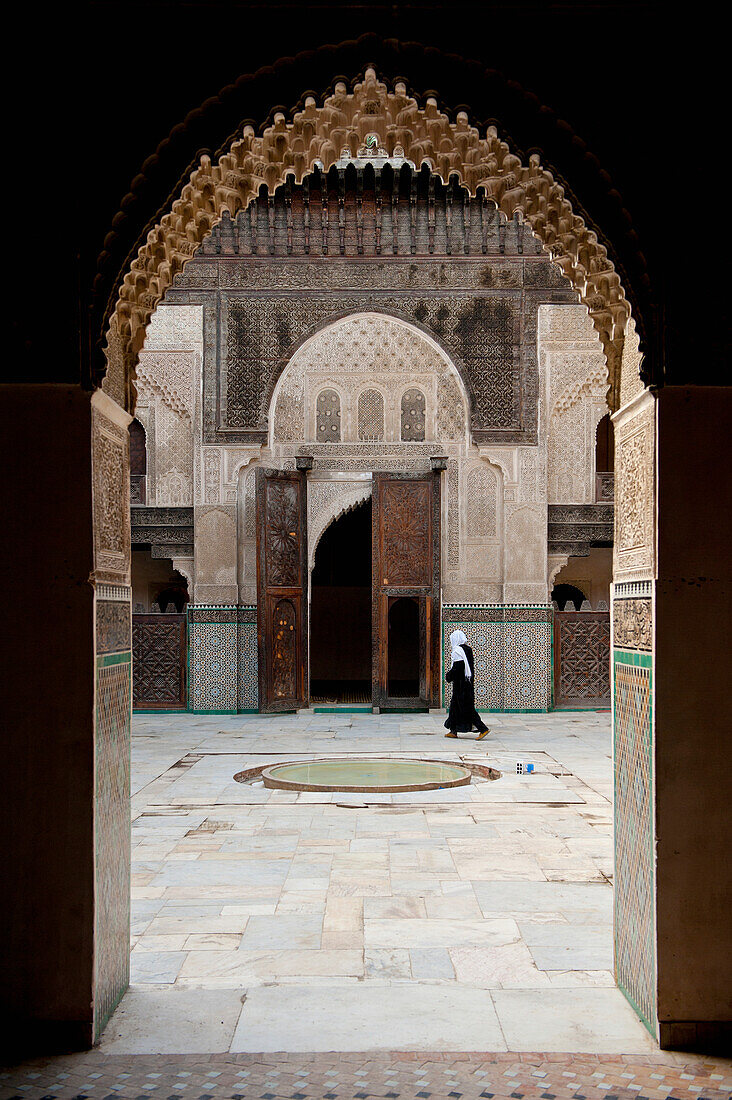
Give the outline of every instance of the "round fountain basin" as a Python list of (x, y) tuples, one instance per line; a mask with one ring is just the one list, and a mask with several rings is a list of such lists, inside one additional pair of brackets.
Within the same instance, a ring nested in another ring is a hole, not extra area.
[(264, 768), (260, 774), (266, 788), (317, 792), (340, 791), (362, 793), (389, 793), (443, 789), (470, 784), (472, 770), (460, 764), (431, 761), (379, 758), (349, 758), (340, 759), (325, 759), (277, 764)]

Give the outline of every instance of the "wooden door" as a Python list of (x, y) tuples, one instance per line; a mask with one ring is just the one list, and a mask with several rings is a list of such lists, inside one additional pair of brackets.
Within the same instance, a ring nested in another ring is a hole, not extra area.
[[(429, 474), (417, 475), (374, 474), (372, 514), (372, 553), (373, 557), (372, 612), (373, 659), (372, 690), (373, 706), (383, 709), (438, 707), (439, 688), (440, 514), (440, 471), (436, 470)], [(395, 672), (393, 646), (395, 620), (401, 617), (403, 623), (413, 623), (416, 615), (416, 640), (418, 665), (416, 677), (410, 669), (409, 679), (401, 681)], [(400, 691), (400, 683), (416, 685), (405, 694)]]
[(132, 616), (133, 686), (133, 705), (135, 709), (154, 710), (186, 709), (186, 667), (187, 647), (185, 614), (137, 614)]
[(609, 612), (577, 611), (554, 612), (555, 707), (596, 707), (605, 708), (610, 706), (610, 621)]
[(309, 690), (309, 678), (307, 674), (307, 552), (306, 479), (304, 471), (272, 471), (256, 469), (258, 634), (259, 696), (260, 710), (266, 712), (292, 711), (307, 706)]

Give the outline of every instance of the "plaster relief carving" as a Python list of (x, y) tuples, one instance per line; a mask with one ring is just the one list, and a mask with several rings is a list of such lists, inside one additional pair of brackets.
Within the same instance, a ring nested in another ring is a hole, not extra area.
[(318, 158), (326, 171), (337, 161), (344, 143), (357, 148), (365, 129), (377, 133), (392, 154), (397, 134), (405, 155), (419, 167), (428, 159), (445, 180), (456, 172), (472, 197), (480, 184), (507, 220), (517, 211), (588, 305), (613, 369), (629, 312), (620, 281), (605, 248), (573, 208), (563, 189), (534, 154), (524, 163), (490, 125), (482, 136), (462, 111), (454, 119), (439, 110), (433, 98), (421, 106), (400, 81), (390, 90), (369, 67), (351, 91), (340, 81), (320, 106), (312, 96), (289, 120), (280, 112), (260, 136), (248, 125), (215, 164), (204, 155), (171, 208), (151, 230), (124, 278), (107, 340), (111, 360), (116, 340), (125, 369), (125, 392), (132, 386), (138, 354), (151, 316), (166, 290), (216, 223), (247, 207), (263, 182), (272, 190), (291, 172), (299, 183)]
[(220, 498), (221, 457), (219, 448), (204, 448), (203, 457), (204, 499), (205, 503), (216, 503)]
[[(328, 439), (367, 441), (366, 436), (381, 430), (377, 440), (413, 442), (438, 436), (441, 440), (464, 440), (467, 420), (466, 404), (457, 372), (443, 352), (416, 329), (384, 314), (364, 313), (338, 320), (307, 341), (293, 356), (275, 389), (271, 444)], [(416, 382), (420, 384), (416, 400), (420, 406), (419, 424), (407, 429), (408, 440), (402, 436), (402, 405)], [(325, 409), (324, 387), (340, 395), (340, 409)], [(314, 392), (324, 408), (310, 408)], [(332, 429), (340, 411), (340, 431)]]
[(482, 461), (480, 464), (471, 468), (466, 476), (466, 499), (467, 533), (468, 537), (495, 537), (497, 533), (497, 506), (498, 480), (495, 473)]
[[(236, 573), (237, 547), (234, 508), (227, 506), (217, 507), (197, 507), (195, 511), (195, 568), (197, 589), (201, 586), (212, 586), (227, 587), (236, 585)], [(224, 600), (225, 603), (236, 602), (236, 597)], [(196, 602), (210, 602), (196, 596)]]
[(633, 409), (631, 415), (619, 414), (616, 422), (615, 523), (614, 573), (616, 577), (630, 573), (645, 572), (653, 568), (654, 522), (654, 399), (649, 395), (642, 399), (642, 405)]
[(546, 584), (546, 532), (547, 514), (545, 505), (506, 505), (505, 517), (506, 535), (506, 583), (526, 582)]
[(308, 484), (308, 549), (310, 570), (314, 566), (316, 550), (322, 536), (333, 521), (362, 502), (370, 498), (372, 491), (371, 481), (346, 482), (342, 481), (322, 481), (310, 480)]
[(129, 583), (130, 549), (128, 432), (102, 414), (98, 409), (94, 409), (92, 415), (93, 510), (95, 575), (97, 580), (125, 583)]
[(552, 503), (593, 503), (595, 496), (595, 433), (598, 422), (607, 411), (608, 373), (604, 355), (584, 306), (540, 306), (538, 331), (540, 358), (547, 378), (548, 438), (548, 500)]
[(650, 598), (615, 600), (613, 604), (613, 618), (614, 646), (650, 652), (652, 648), (653, 636), (652, 607)]

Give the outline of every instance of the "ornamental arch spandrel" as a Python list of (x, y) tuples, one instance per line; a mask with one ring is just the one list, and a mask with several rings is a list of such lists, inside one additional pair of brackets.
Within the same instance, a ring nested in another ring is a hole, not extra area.
[(608, 365), (611, 405), (616, 406), (625, 334), (631, 312), (620, 277), (597, 233), (574, 208), (563, 185), (535, 154), (519, 158), (494, 125), (481, 132), (462, 110), (450, 118), (430, 95), (420, 103), (400, 80), (390, 87), (378, 78), (375, 69), (368, 67), (350, 92), (343, 81), (319, 104), (312, 95), (289, 118), (279, 110), (259, 136), (249, 124), (218, 158), (203, 156), (169, 209), (149, 231), (123, 279), (106, 333), (107, 374), (103, 385), (109, 394), (134, 409), (137, 359), (152, 314), (177, 275), (218, 223), (226, 224), (264, 188), (271, 194), (290, 177), (298, 184), (317, 166), (326, 172), (341, 159), (356, 158), (370, 134), (389, 157), (404, 158), (418, 168), (427, 163), (445, 182), (455, 175), (473, 198), (482, 194), (506, 219), (527, 224), (584, 302), (601, 341)]

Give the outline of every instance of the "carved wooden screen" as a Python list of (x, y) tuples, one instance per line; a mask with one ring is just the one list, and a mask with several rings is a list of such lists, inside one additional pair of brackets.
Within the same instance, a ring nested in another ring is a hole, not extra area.
[(186, 702), (186, 616), (178, 614), (132, 615), (133, 685), (133, 706), (138, 709), (185, 709)]
[(308, 695), (307, 658), (307, 556), (306, 481), (304, 472), (256, 469), (259, 696), (261, 711), (290, 711), (306, 706)]
[[(407, 707), (438, 707), (439, 685), (440, 500), (440, 473), (436, 471), (425, 475), (374, 474), (372, 509), (373, 522), (372, 533), (373, 574), (372, 603), (372, 693), (373, 705), (383, 709)], [(389, 693), (389, 616), (395, 602), (403, 598), (415, 599), (419, 613), (419, 693), (405, 698)]]
[(555, 706), (610, 707), (610, 612), (594, 612), (588, 611), (570, 612), (555, 612), (554, 619), (555, 641)]

